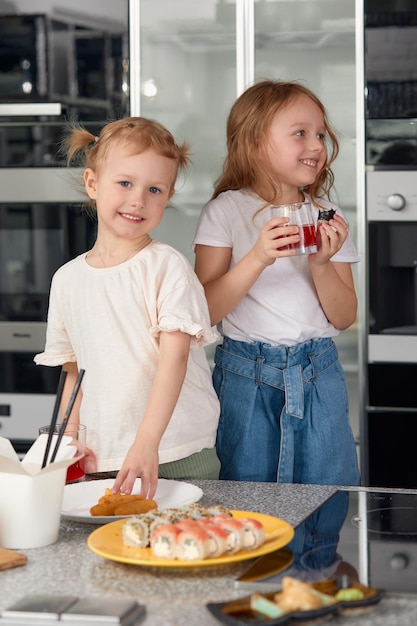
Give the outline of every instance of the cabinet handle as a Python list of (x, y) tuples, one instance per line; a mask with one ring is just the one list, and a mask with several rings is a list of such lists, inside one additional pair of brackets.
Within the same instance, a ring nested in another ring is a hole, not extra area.
[(61, 115), (62, 109), (61, 103), (55, 102), (50, 102), (38, 103), (0, 103), (0, 116), (16, 117), (33, 116), (56, 115)]

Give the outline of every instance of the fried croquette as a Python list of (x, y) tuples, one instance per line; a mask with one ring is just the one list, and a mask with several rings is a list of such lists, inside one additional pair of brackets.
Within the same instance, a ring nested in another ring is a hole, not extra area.
[(114, 515), (136, 515), (148, 512), (157, 508), (157, 503), (153, 500), (144, 499), (128, 503), (123, 503), (117, 506), (114, 511)]
[(148, 500), (139, 494), (123, 494), (121, 493), (113, 494), (110, 488), (105, 488), (105, 494), (99, 498), (98, 503), (90, 508), (90, 515), (96, 516), (132, 515), (149, 511), (157, 508), (157, 503), (153, 500)]

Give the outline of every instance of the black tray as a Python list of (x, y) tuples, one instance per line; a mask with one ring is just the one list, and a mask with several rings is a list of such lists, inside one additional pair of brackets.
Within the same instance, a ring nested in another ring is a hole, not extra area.
[[(277, 626), (290, 622), (294, 623), (318, 619), (325, 616), (330, 617), (342, 614), (361, 613), (369, 610), (380, 601), (384, 594), (383, 590), (378, 590), (371, 587), (367, 587), (357, 582), (352, 582), (351, 587), (359, 589), (365, 594), (361, 600), (341, 600), (329, 606), (314, 610), (288, 613), (279, 618), (271, 619), (252, 610), (250, 606), (250, 595), (228, 602), (207, 604), (208, 610), (220, 621), (231, 626), (243, 626), (261, 624), (269, 626)], [(312, 583), (311, 584), (314, 589), (329, 595), (335, 595), (339, 589), (334, 579)], [(264, 597), (272, 600), (276, 592), (262, 593)]]

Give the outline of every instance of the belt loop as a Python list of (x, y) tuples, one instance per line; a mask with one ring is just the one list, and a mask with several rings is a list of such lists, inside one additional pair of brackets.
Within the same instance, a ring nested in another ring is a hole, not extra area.
[(258, 356), (256, 360), (255, 374), (256, 384), (262, 384), (261, 373), (262, 367), (264, 363), (264, 359), (265, 360), (263, 356)]
[(304, 390), (301, 365), (295, 365), (289, 367), (284, 370), (285, 398), (285, 408), (287, 413), (301, 419), (304, 417)]
[(311, 379), (315, 379), (317, 376), (317, 369), (316, 356), (314, 352), (309, 352), (307, 356), (312, 367), (312, 375)]

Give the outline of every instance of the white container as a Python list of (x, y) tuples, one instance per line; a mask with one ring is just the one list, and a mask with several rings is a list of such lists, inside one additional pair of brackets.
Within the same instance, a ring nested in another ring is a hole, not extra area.
[(62, 504), (67, 468), (80, 458), (75, 456), (76, 447), (68, 445), (70, 438), (63, 437), (55, 462), (41, 469), (47, 436), (42, 434), (35, 442), (21, 462), (8, 439), (0, 438), (0, 545), (6, 548), (17, 549), (35, 548), (55, 543), (58, 538)]

